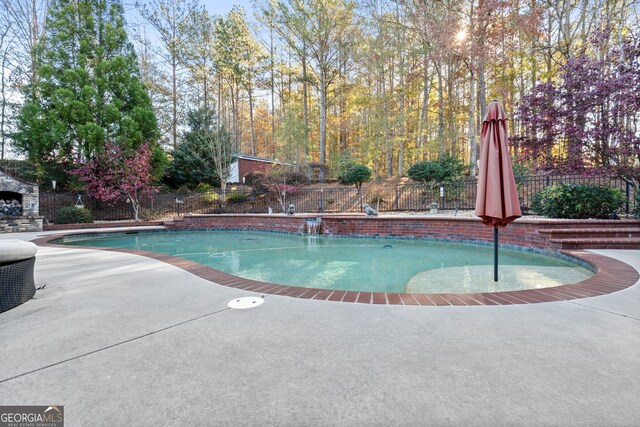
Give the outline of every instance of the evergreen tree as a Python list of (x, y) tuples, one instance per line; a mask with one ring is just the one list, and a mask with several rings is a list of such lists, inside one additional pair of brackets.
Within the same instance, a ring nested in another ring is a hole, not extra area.
[(38, 80), (25, 90), (25, 102), (18, 118), (17, 147), (39, 166), (41, 177), (58, 172), (57, 179), (62, 180), (60, 173), (68, 171), (74, 162), (83, 162), (102, 151), (107, 139), (125, 150), (133, 150), (145, 143), (150, 143), (155, 159), (159, 159), (157, 141), (159, 136), (156, 119), (147, 91), (141, 80), (136, 56), (125, 31), (122, 4), (116, 0), (54, 0), (50, 7), (46, 34), (39, 46), (41, 62), (37, 70)]
[(220, 122), (218, 117), (212, 109), (200, 108), (199, 109), (188, 112), (187, 119), (189, 130), (183, 134), (183, 141), (173, 153), (173, 162), (168, 172), (167, 180), (169, 184), (179, 186), (187, 186), (192, 188), (201, 183), (219, 186), (224, 190), (229, 173), (230, 166), (233, 159), (232, 140), (231, 134)]

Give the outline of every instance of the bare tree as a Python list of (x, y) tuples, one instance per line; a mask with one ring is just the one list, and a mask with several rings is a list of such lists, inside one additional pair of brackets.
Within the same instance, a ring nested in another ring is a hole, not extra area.
[(0, 113), (0, 159), (4, 161), (8, 142), (7, 127), (9, 120), (9, 112), (13, 103), (11, 101), (11, 93), (8, 82), (8, 78), (9, 70), (8, 65), (12, 51), (11, 47), (16, 37), (11, 34), (11, 23), (4, 18), (0, 23)]
[(37, 78), (38, 58), (38, 51), (37, 47), (43, 37), (46, 27), (46, 20), (49, 4), (48, 0), (0, 0), (0, 60), (1, 64), (0, 85), (0, 132), (1, 144), (0, 157), (5, 158), (9, 147), (11, 128), (10, 127), (22, 98), (23, 89), (32, 87)]
[(284, 28), (283, 32), (291, 39), (289, 44), (307, 47), (312, 71), (316, 74), (319, 97), (319, 163), (326, 163), (327, 155), (327, 120), (329, 88), (339, 74), (339, 63), (341, 56), (341, 49), (349, 40), (353, 29), (354, 5), (350, 1), (330, 0), (323, 1), (301, 0), (289, 0), (288, 2), (280, 1), (276, 3), (276, 24)]
[(170, 69), (171, 111), (172, 116), (171, 125), (171, 143), (174, 149), (178, 143), (178, 133), (179, 121), (184, 115), (185, 109), (180, 102), (181, 95), (179, 87), (183, 78), (182, 74), (184, 69), (184, 52), (189, 39), (189, 31), (193, 29), (189, 24), (190, 15), (192, 11), (197, 9), (197, 0), (151, 0), (146, 4), (137, 4), (141, 14), (157, 32), (164, 50), (163, 57)]
[(46, 19), (49, 7), (49, 0), (0, 0), (0, 4), (5, 18), (11, 25), (16, 60), (13, 65), (17, 71), (21, 73), (26, 81), (30, 83), (35, 83), (37, 76), (36, 74), (38, 65), (38, 51), (36, 48), (45, 33), (46, 27)]

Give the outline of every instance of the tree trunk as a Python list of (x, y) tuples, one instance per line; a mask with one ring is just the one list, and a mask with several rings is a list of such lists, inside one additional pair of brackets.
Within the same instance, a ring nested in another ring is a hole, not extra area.
[(484, 59), (480, 56), (478, 59), (478, 98), (480, 110), (480, 122), (485, 118), (487, 106), (486, 91), (485, 68)]
[(387, 93), (385, 73), (385, 65), (384, 61), (382, 62), (381, 79), (383, 114), (384, 138), (384, 142), (386, 162), (386, 176), (391, 177), (393, 173), (393, 160), (392, 145), (390, 139), (388, 102), (387, 97)]
[(237, 129), (235, 133), (236, 145), (236, 149), (235, 153), (242, 153), (242, 132), (243, 128), (242, 117), (240, 113), (240, 85), (236, 80), (234, 93), (235, 101), (234, 127)]
[(172, 140), (172, 144), (174, 151), (177, 147), (177, 88), (177, 58), (175, 52), (174, 52), (171, 59), (172, 79)]
[[(275, 158), (276, 147), (275, 134), (276, 130), (275, 125), (275, 96), (274, 55), (274, 44), (273, 27), (273, 23), (271, 23), (270, 30), (270, 69), (271, 91), (271, 144), (272, 146), (271, 157)], [(268, 154), (269, 150), (266, 150)]]
[(37, 0), (31, 0), (31, 49), (30, 53), (31, 59), (31, 84), (35, 84), (37, 80), (37, 73), (38, 65), (37, 50), (39, 30), (37, 11)]
[(405, 104), (406, 100), (405, 73), (405, 48), (404, 25), (400, 12), (399, 1), (396, 4), (396, 18), (400, 25), (400, 32), (398, 48), (400, 57), (399, 60), (399, 112), (398, 148), (397, 171), (397, 176), (400, 177), (404, 174), (404, 167), (403, 163), (404, 159), (405, 131)]
[(222, 203), (226, 203), (226, 188), (227, 182), (226, 184), (226, 179), (222, 177), (220, 177), (221, 194), (222, 198), (221, 201)]
[(306, 45), (303, 49), (302, 62), (302, 75), (303, 83), (302, 87), (303, 107), (304, 137), (304, 152), (305, 156), (309, 156), (310, 151), (309, 146), (309, 131), (308, 108), (308, 79), (306, 49)]
[(475, 76), (472, 64), (471, 62), (469, 69), (469, 106), (468, 129), (468, 135), (470, 159), (470, 176), (476, 176), (477, 157), (478, 158), (476, 138), (475, 113)]
[[(6, 139), (5, 130), (5, 126), (7, 119), (7, 113), (6, 109), (7, 103), (6, 64), (7, 58), (9, 53), (9, 49), (6, 45), (6, 40), (9, 30), (9, 26), (7, 26), (4, 33), (0, 37), (0, 48), (2, 48), (2, 62), (0, 74), (0, 92), (1, 98), (0, 125), (0, 160), (4, 160), (5, 156)], [(12, 40), (8, 43), (11, 44)]]
[(347, 148), (348, 140), (347, 123), (345, 118), (347, 114), (347, 108), (345, 88), (346, 74), (346, 61), (341, 60), (340, 68), (341, 72), (339, 101), (339, 125), (340, 129), (339, 136), (340, 150), (344, 152)]
[(140, 222), (139, 215), (140, 206), (138, 202), (133, 200), (134, 199), (130, 199), (131, 201), (132, 208), (134, 212), (134, 221), (136, 222)]
[(486, 97), (486, 90), (484, 54), (484, 43), (488, 25), (485, 19), (484, 0), (479, 0), (478, 7), (479, 12), (478, 19), (479, 36), (478, 39), (478, 52), (479, 52), (477, 65), (478, 85), (478, 95), (479, 117), (478, 123), (482, 123), (483, 120), (486, 113), (487, 102)]
[(446, 83), (447, 91), (448, 106), (447, 117), (447, 130), (448, 128), (447, 136), (449, 140), (451, 154), (455, 156), (455, 146), (457, 141), (456, 128), (456, 124), (454, 118), (454, 111), (456, 102), (456, 98), (454, 92), (454, 75), (452, 62), (448, 61), (447, 64), (447, 85)]
[(208, 99), (208, 80), (206, 74), (203, 78), (203, 106), (205, 110), (209, 110)]
[(230, 126), (232, 138), (232, 145), (234, 153), (239, 153), (240, 146), (239, 143), (239, 130), (238, 113), (239, 87), (237, 83), (234, 78), (230, 78), (228, 82), (229, 92), (229, 100), (231, 104), (231, 109)]
[(5, 132), (6, 110), (6, 95), (5, 72), (5, 59), (3, 55), (2, 64), (0, 90), (2, 98), (2, 102), (0, 116), (0, 136), (1, 140), (0, 145), (0, 160), (5, 160), (5, 153), (6, 137)]
[[(538, 33), (537, 32), (531, 36), (530, 50), (529, 59), (529, 63), (531, 71), (531, 80), (530, 87), (532, 88), (537, 85), (538, 63), (535, 50), (539, 39)], [(535, 10), (537, 6), (536, 4), (536, 0), (532, 0), (531, 6), (532, 10)]]
[(436, 69), (438, 76), (438, 158), (442, 158), (444, 155), (445, 124), (444, 123), (444, 97), (443, 78), (441, 66), (437, 64)]
[(286, 98), (287, 92), (285, 89), (286, 81), (286, 77), (284, 73), (280, 73), (280, 89), (279, 93), (280, 97), (280, 101), (281, 115), (282, 119), (286, 118), (287, 114), (287, 107), (288, 99)]
[(322, 165), (326, 163), (326, 130), (327, 108), (327, 91), (328, 89), (326, 79), (326, 71), (321, 69), (320, 76), (320, 110), (319, 125), (320, 129), (319, 142), (319, 161)]
[(256, 155), (255, 139), (254, 118), (254, 107), (253, 102), (252, 87), (250, 82), (248, 88), (249, 107), (250, 129), (250, 135), (251, 153), (252, 157)]
[(429, 74), (428, 59), (427, 54), (423, 54), (423, 65), (424, 69), (423, 74), (423, 102), (421, 107), (417, 145), (418, 153), (415, 160), (424, 160), (425, 156), (424, 155), (425, 146), (428, 141), (428, 109), (431, 86), (431, 80), (432, 76)]
[(552, 75), (553, 49), (553, 43), (552, 39), (551, 34), (553, 34), (553, 24), (551, 14), (548, 14), (547, 30), (548, 32), (547, 41), (546, 64), (547, 78), (547, 82), (551, 82), (553, 77)]
[[(472, 177), (476, 175), (478, 152), (476, 140), (475, 112), (476, 102), (475, 97), (476, 85), (474, 65), (474, 56), (471, 52), (469, 60), (469, 105), (468, 128), (468, 146), (469, 152), (470, 174)], [(472, 0), (470, 7), (470, 28), (473, 29), (475, 20), (475, 0)]]
[(223, 123), (223, 113), (222, 109), (223, 103), (223, 90), (222, 81), (220, 76), (218, 76), (217, 81), (218, 85), (217, 106), (217, 110), (219, 117), (220, 122)]

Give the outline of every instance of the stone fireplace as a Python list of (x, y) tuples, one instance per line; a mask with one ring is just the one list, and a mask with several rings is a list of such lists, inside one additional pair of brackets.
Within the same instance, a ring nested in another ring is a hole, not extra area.
[(22, 202), (22, 195), (18, 193), (4, 191), (0, 191), (0, 217), (17, 217), (22, 216), (23, 211)]
[(43, 225), (43, 219), (39, 214), (39, 189), (37, 184), (29, 183), (14, 177), (0, 170), (0, 232), (42, 231)]

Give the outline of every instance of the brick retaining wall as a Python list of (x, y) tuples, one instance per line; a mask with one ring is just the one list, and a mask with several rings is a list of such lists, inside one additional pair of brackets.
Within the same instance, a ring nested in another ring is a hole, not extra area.
[(142, 221), (136, 222), (134, 221), (122, 222), (112, 222), (90, 223), (68, 224), (48, 224), (44, 226), (44, 231), (69, 230), (91, 229), (98, 228), (132, 227), (153, 226), (161, 226), (166, 224), (162, 221)]
[(166, 224), (167, 228), (181, 230), (218, 229), (235, 229), (248, 230), (271, 231), (290, 233), (303, 233), (305, 229), (305, 220), (311, 218), (315, 218), (319, 215), (297, 215), (293, 216), (275, 215), (251, 215), (243, 214), (241, 215), (187, 215), (181, 218), (174, 220), (173, 224)]
[[(410, 217), (347, 218), (323, 218), (323, 233), (350, 236), (408, 237), (415, 238), (428, 238), (467, 241), (493, 242), (493, 228), (484, 226), (478, 218)], [(521, 221), (500, 230), (500, 235), (499, 239), (501, 244), (541, 248), (549, 248), (546, 240), (537, 233), (538, 224)]]
[[(309, 215), (288, 216), (278, 215), (187, 215), (177, 220), (172, 224), (167, 224), (167, 228), (182, 230), (213, 229), (232, 229), (272, 231), (292, 233), (304, 233), (306, 229), (305, 220), (312, 218), (322, 217), (321, 234), (347, 236), (426, 238), (445, 239), (463, 241), (493, 242), (493, 229), (482, 224), (479, 218), (398, 216), (366, 217), (360, 214), (347, 215), (341, 214)], [(640, 221), (628, 220), (609, 221), (605, 220), (555, 220), (536, 218), (520, 218), (505, 228), (500, 229), (499, 239), (500, 244), (551, 250), (555, 250), (543, 235), (537, 233), (539, 229), (594, 227), (611, 227), (629, 223), (640, 225)]]

